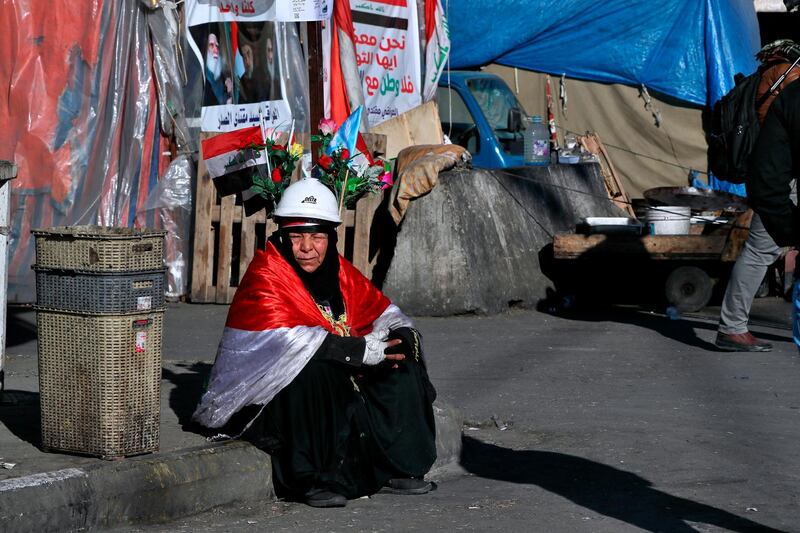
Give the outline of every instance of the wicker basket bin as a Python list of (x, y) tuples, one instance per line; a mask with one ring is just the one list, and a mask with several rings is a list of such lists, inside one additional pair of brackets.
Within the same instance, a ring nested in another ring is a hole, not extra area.
[(36, 263), (39, 268), (101, 272), (152, 271), (163, 267), (164, 243), (165, 231), (161, 230), (92, 226), (72, 226), (36, 229), (32, 231), (36, 239)]
[(38, 333), (39, 375), (42, 426), (42, 443), (44, 448), (114, 458), (156, 451), (159, 445), (161, 359), (163, 313), (116, 316), (81, 315), (37, 310)]
[(122, 273), (91, 273), (43, 269), (36, 266), (36, 291), (37, 297), (36, 308), (40, 310), (50, 310), (97, 314), (122, 314), (163, 311), (165, 298), (165, 268), (153, 271)]

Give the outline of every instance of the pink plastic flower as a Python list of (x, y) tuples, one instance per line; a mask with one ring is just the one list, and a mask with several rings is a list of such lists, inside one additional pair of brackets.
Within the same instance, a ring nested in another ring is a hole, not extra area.
[(379, 178), (380, 182), (382, 182), (381, 189), (384, 190), (390, 188), (393, 184), (392, 174), (389, 172), (384, 172)]
[(326, 118), (322, 118), (319, 123), (319, 129), (322, 135), (327, 135), (332, 134), (337, 128), (336, 122), (331, 119)]

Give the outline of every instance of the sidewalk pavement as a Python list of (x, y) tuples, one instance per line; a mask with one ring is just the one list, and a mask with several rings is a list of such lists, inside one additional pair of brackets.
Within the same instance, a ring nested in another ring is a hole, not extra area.
[[(211, 368), (228, 307), (219, 305), (168, 304), (165, 317), (161, 396), (160, 450), (155, 453), (113, 461), (62, 453), (46, 453), (38, 448), (41, 439), (35, 323), (35, 312), (23, 309), (12, 310), (9, 314), (5, 390), (0, 396), (0, 463), (14, 464), (10, 469), (0, 467), (0, 531), (59, 531), (140, 523), (165, 522), (223, 505), (274, 500), (269, 455), (243, 441), (210, 443), (189, 424), (190, 417), (202, 391), (203, 383)], [(431, 475), (445, 475), (457, 462), (460, 454), (462, 418), (456, 409), (438, 402), (435, 407), (438, 458)]]

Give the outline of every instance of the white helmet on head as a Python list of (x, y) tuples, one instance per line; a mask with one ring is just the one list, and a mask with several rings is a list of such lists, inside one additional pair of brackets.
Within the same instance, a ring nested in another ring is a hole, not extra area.
[(338, 206), (335, 195), (323, 184), (316, 178), (303, 178), (286, 188), (273, 214), (276, 219), (313, 219), (319, 221), (324, 221), (336, 225), (341, 223)]

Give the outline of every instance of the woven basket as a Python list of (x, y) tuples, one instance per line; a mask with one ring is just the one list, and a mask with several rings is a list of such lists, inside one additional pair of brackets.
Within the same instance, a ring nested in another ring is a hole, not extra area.
[(36, 264), (41, 268), (98, 272), (122, 272), (155, 270), (163, 267), (164, 244), (165, 231), (159, 230), (93, 226), (71, 226), (36, 229), (32, 231), (36, 241)]
[(92, 314), (123, 314), (162, 311), (164, 307), (165, 294), (165, 268), (155, 271), (149, 271), (125, 273), (90, 273), (43, 269), (35, 265), (36, 275), (37, 310), (50, 310)]
[(155, 451), (159, 445), (161, 359), (163, 313), (117, 316), (99, 316), (37, 311), (38, 328), (39, 378), (42, 426), (42, 444), (44, 448), (98, 456), (109, 459)]

